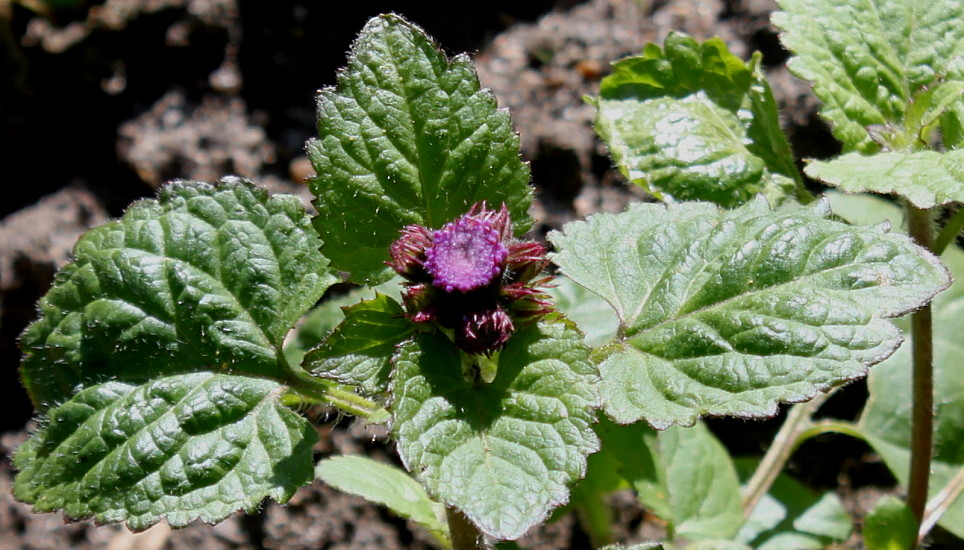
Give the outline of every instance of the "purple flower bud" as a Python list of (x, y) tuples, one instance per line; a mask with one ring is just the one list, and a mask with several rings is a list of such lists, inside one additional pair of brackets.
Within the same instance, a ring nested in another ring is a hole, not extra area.
[(424, 268), (432, 278), (435, 285), (449, 293), (457, 290), (464, 293), (486, 286), (502, 273), (509, 250), (502, 244), (500, 231), (494, 227), (491, 221), (484, 219), (480, 220), (467, 215), (447, 224), (441, 229), (434, 232), (432, 246), (426, 250)]
[(502, 243), (507, 241), (512, 238), (511, 218), (504, 202), (499, 210), (488, 210), (486, 206), (486, 202), (482, 201), (473, 205), (464, 217), (471, 218), (481, 222), (488, 222), (498, 232)]
[(513, 322), (507, 313), (501, 307), (497, 306), (493, 309), (469, 313), (463, 316), (462, 322), (455, 332), (455, 342), (458, 347), (470, 354), (491, 353), (500, 349), (505, 345), (512, 335), (514, 328)]
[(390, 267), (405, 278), (415, 281), (426, 280), (428, 277), (424, 267), (426, 249), (432, 245), (432, 233), (427, 229), (418, 225), (409, 225), (402, 229), (400, 238), (393, 243), (390, 248), (390, 253), (392, 260), (386, 263)]
[(527, 282), (531, 280), (545, 269), (549, 262), (545, 257), (547, 251), (541, 244), (530, 241), (521, 241), (510, 244), (508, 248), (507, 269), (509, 271), (511, 280), (517, 282)]

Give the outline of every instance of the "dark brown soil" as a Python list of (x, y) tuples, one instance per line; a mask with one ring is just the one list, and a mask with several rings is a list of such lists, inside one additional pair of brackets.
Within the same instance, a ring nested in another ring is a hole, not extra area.
[[(422, 2), (379, 1), (339, 3), (337, 16), (328, 3), (292, 0), (122, 0), (58, 2), (74, 6), (38, 14), (18, 3), (0, 0), (0, 129), (0, 155), (4, 161), (7, 200), (0, 204), (0, 382), (6, 391), (0, 434), (0, 550), (60, 548), (88, 549), (429, 548), (427, 536), (386, 511), (316, 483), (300, 492), (286, 508), (269, 502), (260, 516), (236, 516), (215, 527), (194, 526), (172, 533), (160, 527), (135, 537), (115, 526), (67, 525), (57, 515), (36, 515), (10, 498), (10, 453), (24, 438), (33, 411), (17, 380), (17, 335), (35, 315), (34, 303), (44, 293), (78, 235), (172, 178), (211, 180), (228, 173), (249, 177), (274, 190), (309, 196), (301, 182), (310, 171), (302, 146), (314, 131), (314, 91), (332, 83), (351, 41), (369, 16), (386, 11), (397, 11), (424, 28), (450, 52), (474, 52), (481, 80), (512, 113), (537, 190), (536, 214), (542, 232), (594, 211), (615, 211), (643, 192), (624, 185), (591, 128), (593, 112), (581, 96), (594, 94), (611, 61), (638, 52), (647, 41), (660, 41), (672, 29), (702, 38), (720, 35), (739, 56), (761, 50), (798, 157), (825, 157), (837, 152), (831, 136), (815, 116), (816, 103), (807, 85), (790, 76), (782, 65), (787, 57), (768, 21), (773, 0), (548, 0), (469, 2), (435, 11)], [(794, 463), (792, 470), (819, 488), (843, 487), (843, 495), (859, 515), (867, 510), (865, 492), (891, 489), (893, 481), (865, 446), (851, 443), (845, 454), (833, 438), (814, 442), (800, 453), (830, 455), (840, 459)], [(319, 424), (323, 442), (318, 454), (365, 453), (391, 461), (394, 453), (383, 435), (345, 421)], [(711, 426), (735, 451), (757, 454), (779, 425), (774, 421), (752, 424), (715, 421)], [(570, 515), (520, 541), (529, 548), (584, 548), (589, 544)], [(615, 496), (622, 542), (642, 541), (655, 528), (629, 495)], [(857, 385), (842, 402), (861, 402), (861, 389)]]

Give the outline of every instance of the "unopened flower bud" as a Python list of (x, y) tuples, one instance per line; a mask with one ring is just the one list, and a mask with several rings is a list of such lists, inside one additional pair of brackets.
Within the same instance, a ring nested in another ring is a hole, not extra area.
[(508, 248), (507, 268), (513, 282), (528, 282), (541, 273), (549, 263), (545, 256), (547, 251), (543, 245), (530, 241), (521, 241), (510, 244)]
[(391, 261), (385, 263), (402, 276), (413, 281), (424, 281), (428, 279), (424, 266), (426, 255), (426, 249), (432, 245), (432, 233), (424, 227), (417, 225), (409, 225), (402, 229), (400, 238), (393, 243), (390, 248)]
[(510, 316), (499, 306), (495, 308), (478, 312), (472, 312), (464, 315), (460, 326), (456, 328), (455, 337), (455, 342), (457, 346), (466, 352), (475, 354), (484, 353), (489, 354), (502, 348), (510, 338), (514, 330), (514, 326)]

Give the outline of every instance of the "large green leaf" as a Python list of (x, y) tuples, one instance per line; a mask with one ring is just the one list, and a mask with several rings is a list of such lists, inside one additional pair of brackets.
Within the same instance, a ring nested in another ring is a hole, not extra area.
[(902, 550), (915, 547), (917, 540), (917, 521), (905, 502), (893, 496), (886, 496), (877, 502), (874, 508), (864, 519), (862, 534), (866, 550)]
[(271, 381), (205, 372), (161, 378), (142, 385), (111, 382), (89, 387), (50, 411), (45, 425), (18, 449), (13, 463), (20, 470), (13, 492), (18, 499), (32, 504), (37, 512), (61, 510), (71, 519), (93, 518), (101, 523), (126, 521), (132, 530), (142, 530), (164, 519), (177, 528), (198, 520), (214, 524), (240, 509), (253, 514), (267, 496), (285, 503), (299, 487), (313, 479), (312, 448), (318, 437), (308, 421), (277, 403), (283, 387)]
[(336, 267), (350, 272), (353, 281), (362, 282), (385, 277), (389, 246), (404, 225), (416, 223), (436, 228), (464, 213), (474, 202), (486, 200), (493, 207), (505, 202), (520, 233), (529, 226), (527, 210), (531, 200), (528, 166), (519, 159), (519, 138), (513, 133), (507, 112), (498, 110), (492, 93), (480, 90), (478, 78), (466, 55), (448, 59), (422, 30), (395, 15), (382, 15), (369, 21), (352, 47), (347, 69), (339, 74), (337, 87), (323, 90), (318, 97), (318, 138), (308, 142), (308, 153), (319, 176), (309, 182), (319, 213), (315, 223), (326, 244), (325, 253)]
[(964, 149), (944, 152), (929, 151), (880, 153), (867, 156), (856, 153), (850, 153), (829, 161), (813, 161), (804, 169), (808, 175), (851, 193), (867, 192), (900, 194), (921, 209), (952, 202), (964, 202)]
[(676, 426), (657, 432), (644, 424), (619, 426), (603, 418), (597, 429), (603, 442), (604, 452), (612, 453), (619, 462), (618, 473), (633, 485), (641, 502), (668, 523), (674, 536), (690, 540), (728, 538), (736, 535), (744, 521), (740, 500), (740, 486), (734, 466), (727, 451), (702, 423), (687, 428)]
[(393, 431), (402, 461), (436, 498), (459, 509), (485, 533), (499, 539), (516, 539), (545, 518), (550, 510), (568, 500), (568, 485), (585, 475), (586, 456), (599, 448), (592, 426), (595, 416), (597, 377), (579, 333), (562, 322), (546, 322), (519, 330), (494, 360), (498, 362), (497, 374), (492, 384), (478, 383), (463, 376), (463, 358), (480, 357), (463, 355), (443, 334), (422, 334), (399, 349), (392, 386)]
[[(964, 316), (964, 253), (952, 246), (942, 257), (950, 265), (957, 280), (951, 289), (935, 299), (933, 306), (934, 354), (934, 392), (935, 412), (934, 445), (929, 494), (936, 495), (964, 466), (964, 387), (964, 345), (961, 338), (961, 329)], [(909, 468), (912, 415), (912, 363), (910, 349), (906, 346), (888, 360), (874, 368), (869, 379), (870, 397), (859, 422), (859, 429), (902, 484), (906, 484)], [(964, 539), (964, 498), (957, 498), (941, 519), (939, 524)]]
[(830, 213), (824, 202), (811, 207), (771, 210), (765, 201), (758, 200), (730, 212), (702, 202), (676, 205), (636, 204), (620, 215), (604, 214), (567, 225), (563, 232), (549, 235), (559, 252), (553, 257), (563, 273), (610, 303), (620, 323), (617, 339), (607, 348), (608, 356), (600, 365), (604, 410), (620, 424), (644, 419), (658, 429), (674, 424), (692, 424), (700, 414), (724, 414), (748, 417), (774, 414), (778, 401), (802, 401), (829, 387), (864, 375), (868, 366), (887, 358), (901, 342), (900, 332), (884, 318), (900, 315), (920, 305), (950, 284), (947, 272), (939, 260), (901, 235), (887, 233), (883, 227), (854, 227), (825, 218)]
[(814, 91), (824, 104), (820, 112), (832, 125), (834, 134), (844, 145), (845, 150), (872, 152), (878, 149), (871, 136), (874, 126), (889, 123), (902, 123), (909, 101), (924, 87), (943, 79), (964, 80), (964, 5), (958, 0), (933, 0), (922, 2), (899, 0), (777, 0), (783, 12), (773, 13), (773, 22), (784, 31), (781, 36), (785, 45), (797, 55), (789, 61), (790, 69), (799, 76), (814, 83)]
[(59, 272), (49, 293), (40, 301), (41, 318), (25, 330), (21, 342), (25, 355), (21, 370), (23, 382), (40, 410), (70, 397), (77, 385), (115, 377), (135, 383), (163, 375), (205, 369), (280, 378), (286, 374), (280, 347), (294, 322), (319, 299), (334, 279), (318, 249), (321, 244), (298, 198), (290, 196), (268, 196), (267, 192), (239, 179), (228, 179), (216, 187), (196, 182), (179, 182), (162, 188), (157, 199), (135, 203), (121, 219), (92, 229), (75, 246), (75, 259)]
[(442, 505), (431, 500), (421, 485), (407, 473), (396, 467), (380, 463), (364, 456), (340, 456), (326, 459), (319, 462), (316, 468), (316, 476), (326, 483), (340, 490), (386, 506), (396, 514), (413, 521), (424, 527), (444, 545), (450, 545), (445, 509)]
[(590, 292), (584, 287), (575, 283), (567, 277), (559, 276), (554, 279), (551, 287), (546, 292), (552, 296), (554, 306), (568, 318), (574, 322), (581, 331), (585, 333), (586, 344), (592, 347), (600, 345), (612, 339), (615, 334), (618, 323), (613, 311), (605, 301)]
[(403, 316), (404, 311), (398, 303), (383, 294), (377, 294), (373, 299), (363, 301), (344, 309), (345, 319), (326, 339), (320, 346), (308, 352), (304, 360), (304, 368), (315, 375), (342, 383), (357, 386), (370, 393), (382, 392), (387, 388), (391, 360), (396, 346), (413, 332), (413, 324)]
[(614, 64), (613, 73), (602, 81), (596, 123), (598, 131), (608, 145), (614, 160), (628, 179), (667, 199), (705, 199), (727, 206), (739, 205), (761, 191), (778, 200), (793, 186), (798, 175), (789, 146), (780, 126), (775, 102), (760, 65), (759, 54), (746, 64), (728, 51), (723, 41), (716, 37), (701, 44), (682, 34), (672, 33), (666, 38), (664, 51), (654, 44), (647, 45), (641, 56), (625, 59)]

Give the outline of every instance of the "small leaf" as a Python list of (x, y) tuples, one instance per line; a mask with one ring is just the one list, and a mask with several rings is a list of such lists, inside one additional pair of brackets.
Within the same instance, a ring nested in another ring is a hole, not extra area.
[(393, 430), (403, 463), (437, 499), (461, 511), (484, 532), (498, 539), (515, 539), (546, 518), (551, 509), (568, 501), (568, 485), (585, 475), (587, 455), (598, 450), (598, 441), (592, 429), (596, 407), (595, 374), (580, 334), (562, 322), (546, 322), (519, 330), (495, 358), (499, 364), (495, 380), (488, 384), (464, 380), (462, 355), (447, 338), (439, 334), (421, 334), (400, 348), (391, 389), (395, 419)]
[(722, 40), (716, 37), (701, 44), (682, 34), (672, 33), (666, 38), (665, 52), (655, 45), (648, 45), (641, 56), (625, 59), (614, 64), (613, 74), (603, 79), (598, 103), (597, 130), (607, 143), (615, 162), (629, 180), (666, 199), (703, 199), (734, 207), (762, 191), (775, 199), (781, 199), (793, 186), (798, 175), (789, 146), (779, 124), (776, 104), (760, 66), (759, 54), (748, 65), (727, 51)]
[(321, 244), (298, 198), (290, 196), (271, 196), (247, 182), (231, 178), (216, 187), (196, 182), (179, 182), (163, 187), (157, 200), (140, 201), (129, 208), (122, 219), (94, 228), (79, 239), (74, 251), (75, 259), (59, 272), (49, 293), (40, 301), (41, 318), (25, 330), (20, 343), (25, 355), (21, 368), (23, 382), (39, 410), (68, 398), (78, 385), (114, 377), (134, 383), (164, 375), (208, 369), (282, 379), (287, 375), (279, 350), (289, 329), (335, 280), (318, 250)]
[(377, 462), (369, 458), (360, 456), (339, 456), (320, 461), (316, 468), (316, 476), (329, 485), (344, 492), (358, 496), (385, 506), (401, 517), (410, 519), (425, 528), (446, 547), (450, 545), (446, 514), (444, 507), (430, 499), (422, 486), (408, 474), (399, 468)]
[(618, 471), (634, 486), (640, 501), (660, 517), (669, 523), (674, 534), (689, 540), (727, 538), (735, 536), (744, 520), (740, 502), (740, 489), (735, 469), (727, 451), (702, 423), (686, 428), (677, 426), (658, 432), (642, 424), (620, 427), (603, 418), (598, 428), (604, 449), (612, 453), (621, 464)]
[(391, 359), (397, 345), (412, 333), (413, 324), (403, 316), (404, 310), (396, 301), (377, 292), (375, 298), (363, 301), (344, 309), (345, 319), (327, 338), (319, 347), (309, 351), (304, 360), (304, 368), (316, 376), (359, 387), (370, 393), (379, 393), (387, 388)]
[(760, 200), (728, 212), (702, 202), (676, 205), (636, 204), (620, 215), (604, 214), (567, 225), (564, 233), (552, 233), (549, 238), (559, 251), (554, 258), (563, 273), (610, 303), (620, 321), (619, 338), (605, 350), (610, 354), (599, 364), (604, 410), (620, 424), (644, 419), (658, 429), (674, 424), (692, 424), (700, 414), (724, 414), (748, 417), (772, 415), (778, 402), (807, 400), (823, 389), (864, 375), (867, 367), (888, 357), (901, 341), (898, 329), (885, 320), (919, 306), (949, 284), (948, 273), (938, 260), (902, 235), (886, 233), (883, 228), (860, 228), (825, 219), (829, 212), (822, 202), (814, 207), (772, 210)]
[(797, 75), (814, 83), (814, 92), (824, 103), (820, 113), (831, 123), (834, 135), (843, 142), (845, 151), (875, 152), (878, 148), (867, 128), (890, 123), (901, 123), (909, 102), (919, 90), (943, 78), (964, 80), (964, 65), (959, 62), (964, 52), (964, 4), (956, 0), (934, 0), (926, 2), (910, 2), (903, 0), (777, 0), (784, 12), (773, 13), (773, 23), (785, 31), (781, 35), (782, 42), (797, 56), (790, 60), (789, 67)]
[(917, 523), (911, 511), (903, 501), (892, 496), (886, 496), (879, 500), (872, 511), (864, 518), (863, 527), (863, 540), (867, 550), (903, 550), (915, 547), (917, 539)]
[(396, 15), (383, 15), (370, 20), (352, 47), (347, 68), (339, 74), (337, 87), (321, 90), (318, 99), (318, 138), (308, 142), (308, 151), (318, 177), (309, 182), (319, 213), (314, 223), (326, 243), (324, 252), (336, 267), (349, 272), (356, 283), (386, 278), (389, 246), (403, 226), (415, 223), (435, 229), (465, 213), (473, 203), (484, 200), (494, 207), (505, 202), (520, 234), (531, 224), (526, 212), (531, 201), (528, 166), (519, 158), (519, 139), (512, 129), (507, 112), (498, 110), (493, 94), (482, 90), (470, 61), (464, 54), (449, 60), (423, 31)]
[[(936, 298), (932, 306), (934, 339), (934, 400), (935, 406), (934, 447), (929, 488), (929, 495), (937, 495), (964, 466), (964, 393), (964, 349), (959, 329), (964, 314), (964, 252), (952, 245), (942, 257), (953, 270), (956, 280), (951, 289)], [(873, 448), (879, 453), (888, 467), (901, 484), (906, 485), (909, 468), (912, 415), (912, 362), (909, 347), (905, 346), (885, 362), (874, 368), (868, 381), (870, 396), (859, 423), (859, 428)], [(953, 502), (938, 523), (959, 537), (964, 538), (964, 498), (959, 497)]]
[(67, 402), (49, 411), (49, 421), (18, 449), (13, 463), (20, 471), (13, 490), (16, 497), (43, 512), (61, 510), (71, 519), (93, 518), (100, 523), (125, 521), (134, 531), (143, 530), (165, 518), (172, 527), (182, 527), (198, 519), (214, 524), (240, 509), (253, 514), (266, 496), (285, 503), (299, 487), (312, 481), (312, 447), (318, 437), (308, 421), (277, 403), (283, 388), (274, 382), (254, 378), (204, 373), (169, 376), (138, 386), (114, 381), (84, 389)]
[(898, 152), (881, 153), (865, 156), (855, 153), (847, 154), (830, 161), (813, 161), (804, 170), (809, 176), (835, 186), (849, 193), (867, 192), (900, 194), (919, 208), (928, 208), (953, 202), (964, 202), (964, 150), (954, 150), (942, 153), (934, 151), (922, 151), (910, 153)]

